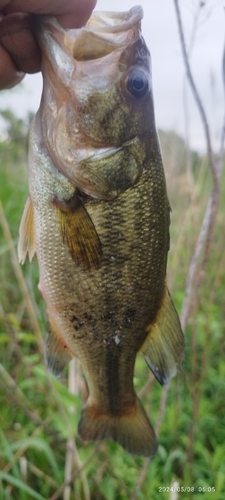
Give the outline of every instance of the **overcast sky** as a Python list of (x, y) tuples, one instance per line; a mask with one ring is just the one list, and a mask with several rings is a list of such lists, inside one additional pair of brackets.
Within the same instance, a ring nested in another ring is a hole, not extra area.
[[(139, 4), (143, 6), (144, 16), (142, 27), (143, 35), (152, 55), (153, 84), (157, 127), (166, 130), (174, 130), (184, 136), (185, 132), (184, 117), (184, 96), (187, 103), (190, 142), (192, 147), (204, 150), (205, 145), (202, 127), (197, 110), (187, 86), (185, 84), (184, 69), (179, 40), (173, 0), (98, 0), (96, 10), (128, 10), (133, 6)], [(200, 92), (209, 119), (213, 137), (215, 144), (220, 132), (223, 113), (222, 64), (222, 57), (224, 41), (224, 31), (225, 23), (224, 0), (206, 0), (202, 8), (191, 58), (191, 64), (198, 88)], [(25, 116), (28, 110), (36, 111), (39, 103), (41, 90), (41, 75), (27, 76), (22, 85), (11, 91), (0, 93), (0, 109), (10, 107), (20, 116)], [(196, 10), (200, 0), (180, 0), (182, 16), (187, 44), (190, 42)]]

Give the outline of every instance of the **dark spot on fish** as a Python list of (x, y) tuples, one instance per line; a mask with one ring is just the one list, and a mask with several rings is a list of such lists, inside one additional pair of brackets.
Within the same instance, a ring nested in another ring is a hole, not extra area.
[(129, 308), (129, 307), (125, 310), (124, 319), (124, 323), (127, 324), (131, 323), (132, 321), (135, 317), (136, 313), (136, 309), (134, 308)]
[(85, 322), (81, 320), (74, 315), (73, 315), (70, 320), (73, 325), (73, 328), (77, 331), (83, 326)]
[(80, 321), (75, 325), (73, 327), (77, 332), (84, 324), (84, 322), (82, 321)]
[(101, 317), (102, 319), (107, 321), (112, 319), (113, 317), (113, 312), (109, 311), (107, 311), (106, 314), (102, 315)]
[(85, 313), (84, 313), (84, 317), (86, 320), (90, 321), (94, 318), (93, 317), (91, 314)]
[(116, 310), (114, 311), (109, 310), (109, 311), (106, 310), (105, 314), (102, 315), (101, 318), (106, 324), (110, 325), (110, 328), (117, 329), (120, 327), (118, 320), (116, 319), (117, 317)]

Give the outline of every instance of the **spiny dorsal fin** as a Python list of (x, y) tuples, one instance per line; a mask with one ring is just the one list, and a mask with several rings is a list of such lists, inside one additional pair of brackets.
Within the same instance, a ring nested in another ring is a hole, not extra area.
[(19, 262), (24, 264), (26, 256), (28, 252), (30, 262), (35, 254), (35, 244), (34, 221), (34, 217), (33, 208), (31, 200), (30, 195), (28, 195), (21, 220), (19, 231), (18, 254)]
[(102, 253), (100, 240), (94, 225), (79, 196), (75, 193), (73, 197), (68, 201), (60, 200), (56, 197), (53, 201), (53, 203), (58, 209), (62, 237), (64, 245), (66, 244), (74, 261), (84, 269), (98, 269), (101, 263), (101, 259)]
[(53, 375), (58, 376), (61, 374), (65, 367), (71, 360), (74, 356), (69, 349), (66, 344), (58, 330), (53, 319), (49, 315), (49, 325), (45, 341), (45, 358), (47, 366)]
[(169, 381), (175, 374), (184, 357), (184, 339), (178, 315), (166, 286), (165, 289), (160, 309), (153, 324), (149, 325), (148, 331), (148, 335), (141, 349), (144, 355), (146, 361), (149, 367), (152, 371), (159, 382), (163, 385)]

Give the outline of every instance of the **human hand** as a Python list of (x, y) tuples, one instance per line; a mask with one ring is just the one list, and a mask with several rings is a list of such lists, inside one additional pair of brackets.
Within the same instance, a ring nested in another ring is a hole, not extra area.
[(32, 31), (31, 14), (45, 14), (54, 15), (64, 28), (78, 28), (85, 25), (93, 10), (96, 4), (97, 0), (6, 0), (0, 0), (0, 89), (6, 89), (12, 87), (21, 81), (25, 73), (34, 73), (40, 71), (41, 63), (41, 55), (40, 50)]

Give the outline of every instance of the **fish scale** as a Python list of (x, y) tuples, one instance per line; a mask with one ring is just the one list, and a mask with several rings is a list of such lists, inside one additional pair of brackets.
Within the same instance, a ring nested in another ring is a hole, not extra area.
[[(160, 383), (164, 384), (174, 375), (183, 358), (184, 342), (178, 317), (166, 285), (166, 269), (169, 238), (170, 210), (158, 137), (155, 127), (149, 52), (140, 33), (141, 8), (137, 7), (119, 17), (110, 13), (110, 24), (103, 25), (108, 14), (93, 14), (86, 27), (79, 30), (65, 30), (52, 18), (37, 16), (36, 33), (42, 52), (44, 85), (40, 108), (31, 126), (29, 152), (29, 195), (20, 226), (19, 255), (21, 262), (37, 253), (40, 275), (39, 288), (46, 302), (49, 323), (45, 343), (45, 357), (49, 369), (58, 376), (73, 356), (81, 361), (89, 392), (78, 428), (79, 436), (84, 440), (113, 439), (131, 453), (148, 456), (156, 452), (157, 442), (154, 430), (135, 392), (133, 384), (134, 369), (137, 352), (142, 351), (146, 361)], [(98, 89), (95, 82), (102, 78)]]

